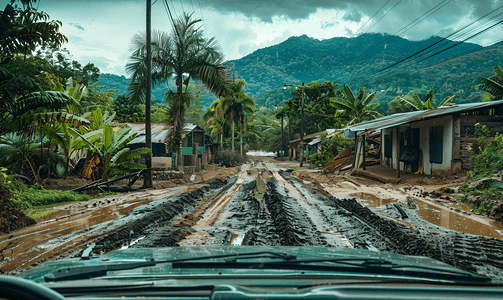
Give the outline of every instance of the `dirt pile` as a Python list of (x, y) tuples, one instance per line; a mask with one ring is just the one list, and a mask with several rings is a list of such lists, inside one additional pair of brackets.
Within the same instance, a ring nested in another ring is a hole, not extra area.
[(334, 158), (329, 161), (322, 166), (322, 169), (324, 173), (332, 173), (344, 167), (353, 163), (354, 153), (354, 148), (355, 147), (351, 146), (347, 148)]
[(8, 233), (11, 231), (25, 227), (31, 225), (36, 224), (36, 222), (33, 218), (26, 216), (23, 212), (16, 208), (9, 207), (3, 203), (0, 203), (0, 232)]

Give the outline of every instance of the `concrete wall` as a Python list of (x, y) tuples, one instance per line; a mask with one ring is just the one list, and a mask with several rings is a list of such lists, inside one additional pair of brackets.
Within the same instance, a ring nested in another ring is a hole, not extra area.
[[(456, 157), (455, 152), (459, 153), (459, 146), (457, 150), (453, 148), (454, 143), (459, 144), (455, 141), (453, 121), (453, 116), (446, 116), (436, 119), (421, 121), (400, 126), (400, 133), (405, 131), (409, 128), (420, 128), (420, 148), (423, 154), (424, 174), (441, 176), (454, 174), (461, 170), (461, 161), (455, 161)], [(393, 168), (398, 154), (396, 150), (396, 144), (400, 141), (396, 139), (392, 128), (382, 130), (381, 164)], [(429, 150), (429, 139), (430, 127), (435, 127), (437, 126), (443, 126), (443, 132), (442, 164), (434, 163), (430, 163)], [(392, 158), (384, 158), (385, 140), (384, 136), (388, 134), (392, 135), (392, 140), (393, 144), (392, 151)], [(404, 162), (400, 162), (400, 170), (405, 170)]]

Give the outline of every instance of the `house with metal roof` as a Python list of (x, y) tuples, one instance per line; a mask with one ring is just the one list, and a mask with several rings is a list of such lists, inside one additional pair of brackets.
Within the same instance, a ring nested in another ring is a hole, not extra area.
[(371, 133), (380, 131), (382, 143), (380, 165), (396, 169), (396, 176), (400, 178), (400, 171), (408, 171), (431, 175), (451, 175), (474, 168), (469, 159), (478, 149), (477, 137), (475, 136), (474, 127), (477, 122), (488, 127), (493, 135), (497, 132), (503, 132), (503, 100), (486, 102), (459, 104), (448, 104), (436, 109), (396, 114), (350, 126), (344, 129), (345, 138), (354, 138), (356, 151), (353, 168), (365, 168), (365, 137)]
[[(172, 131), (172, 126), (164, 123), (151, 123), (152, 156), (155, 157), (169, 156), (166, 150), (166, 146), (170, 135)], [(140, 148), (145, 147), (146, 138), (145, 129), (145, 123), (124, 123), (132, 128), (132, 130), (137, 132), (140, 134), (130, 142), (129, 141), (128, 146), (132, 149)]]

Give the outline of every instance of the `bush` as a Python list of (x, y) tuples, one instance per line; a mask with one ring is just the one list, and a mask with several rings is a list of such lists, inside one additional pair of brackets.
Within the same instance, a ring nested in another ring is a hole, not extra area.
[(19, 180), (7, 176), (6, 179), (0, 180), (0, 193), (4, 194), (3, 200), (6, 205), (22, 210), (26, 210), (36, 206), (65, 202), (84, 201), (89, 199), (89, 195), (76, 193), (71, 191), (46, 190), (40, 185), (36, 184), (30, 188), (26, 186)]
[(475, 126), (475, 132), (479, 137), (478, 141), (481, 148), (481, 150), (478, 155), (475, 155), (470, 158), (474, 163), (474, 171), (467, 171), (467, 180), (476, 179), (478, 178), (489, 177), (493, 174), (503, 170), (503, 135), (498, 134), (491, 140), (485, 139), (490, 135), (489, 130), (486, 125), (480, 125), (478, 122)]
[(231, 152), (233, 151), (229, 149), (225, 149), (227, 150), (219, 151), (216, 157), (217, 162), (218, 162), (223, 166), (227, 167), (231, 167), (239, 165), (243, 162), (243, 158), (241, 158), (240, 151)]
[[(324, 164), (336, 156), (341, 152), (345, 150), (346, 148), (354, 143), (354, 141), (350, 139), (347, 139), (337, 134), (326, 140), (321, 143), (321, 149), (320, 153), (316, 153), (310, 156), (309, 155), (309, 159), (313, 165), (317, 166), (320, 164)], [(322, 140), (326, 138), (326, 134), (322, 134), (321, 137)]]

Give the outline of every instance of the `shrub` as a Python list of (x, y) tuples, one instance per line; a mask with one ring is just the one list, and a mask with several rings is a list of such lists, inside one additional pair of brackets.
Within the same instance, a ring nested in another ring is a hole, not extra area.
[(216, 160), (223, 166), (227, 167), (231, 167), (239, 165), (243, 162), (243, 159), (240, 154), (240, 151), (236, 151), (232, 152), (233, 151), (229, 149), (225, 149), (227, 150), (219, 151), (216, 157)]
[(17, 208), (21, 210), (26, 210), (36, 206), (65, 202), (84, 201), (89, 199), (89, 195), (76, 193), (71, 191), (50, 190), (46, 190), (40, 185), (36, 184), (30, 188), (27, 187), (19, 180), (8, 177), (4, 180), (0, 180), (0, 192), (5, 193), (3, 199), (6, 205)]

